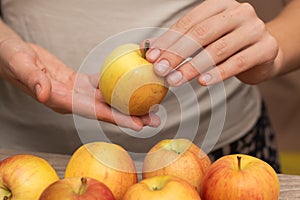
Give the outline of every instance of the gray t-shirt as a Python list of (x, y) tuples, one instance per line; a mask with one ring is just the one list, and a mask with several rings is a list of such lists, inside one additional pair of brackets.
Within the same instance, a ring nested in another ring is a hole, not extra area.
[[(2, 12), (4, 21), (18, 33), (26, 41), (35, 43), (49, 50), (74, 70), (78, 70), (85, 58), (94, 47), (113, 35), (135, 28), (150, 27), (168, 27), (201, 1), (191, 0), (180, 1), (176, 0), (160, 0), (142, 1), (124, 0), (120, 1), (102, 0), (59, 0), (55, 1), (39, 0), (2, 0)], [(201, 86), (194, 79), (189, 85), (195, 95), (191, 97), (189, 92), (180, 88), (174, 88), (162, 103), (164, 110), (164, 121), (160, 131), (145, 128), (145, 133), (134, 133), (107, 123), (99, 122), (100, 126), (110, 141), (120, 144), (129, 150), (135, 152), (146, 151), (156, 142), (165, 138), (171, 138), (179, 132), (186, 133), (186, 137), (195, 138), (194, 142), (201, 146), (204, 137), (206, 136), (206, 145), (216, 148), (233, 141), (244, 135), (256, 122), (260, 113), (261, 98), (256, 88), (242, 83), (234, 77), (225, 82), (209, 88)], [(0, 80), (0, 121), (1, 133), (0, 148), (10, 148), (51, 152), (72, 153), (81, 143), (80, 138), (85, 131), (87, 136), (93, 133), (98, 134), (99, 130), (94, 130), (86, 123), (79, 123), (75, 125), (73, 115), (61, 115), (45, 107), (3, 80)], [(195, 116), (195, 111), (199, 108), (201, 116)], [(94, 136), (92, 137), (82, 142), (92, 141)], [(193, 100), (197, 99), (197, 106)], [(218, 143), (214, 146), (215, 139)], [(195, 134), (195, 125), (197, 125)]]

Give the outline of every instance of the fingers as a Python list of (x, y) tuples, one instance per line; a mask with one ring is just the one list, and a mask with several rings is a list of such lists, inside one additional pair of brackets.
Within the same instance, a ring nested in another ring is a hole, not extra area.
[[(161, 76), (165, 76), (170, 86), (178, 86), (200, 75), (199, 83), (204, 85), (211, 84), (221, 81), (230, 77), (239, 75), (253, 67), (270, 61), (267, 56), (274, 58), (277, 53), (272, 48), (276, 49), (276, 44), (271, 44), (274, 46), (268, 46), (269, 40), (273, 38), (267, 31), (264, 24), (257, 16), (253, 7), (249, 4), (245, 3), (241, 4), (232, 0), (226, 0), (222, 1), (216, 0), (205, 1), (173, 25), (170, 30), (155, 40), (147, 54), (147, 59), (154, 63), (154, 71)], [(258, 52), (262, 54), (269, 54), (264, 57), (256, 56)], [(241, 80), (249, 81), (244, 76), (240, 75)], [(261, 53), (259, 47), (267, 50)], [(242, 60), (248, 63), (243, 64), (238, 64)], [(236, 61), (237, 66), (231, 66), (229, 70), (230, 63), (234, 65)], [(243, 54), (252, 52), (251, 56)], [(244, 67), (237, 67), (242, 65)]]
[[(171, 73), (167, 78), (169, 84), (173, 86), (177, 86), (187, 81), (189, 81), (197, 76), (219, 64), (225, 60), (246, 47), (249, 47), (257, 42), (261, 39), (261, 35), (262, 31), (257, 31), (260, 29), (264, 29), (264, 25), (263, 22), (257, 22), (256, 24), (252, 24), (248, 26), (243, 26), (219, 39), (218, 39), (210, 44), (202, 51), (177, 69), (176, 72)], [(181, 79), (176, 79), (177, 73), (180, 73)], [(248, 33), (248, 38), (243, 36)]]
[[(276, 55), (278, 50), (276, 41), (271, 37), (265, 36), (267, 37), (263, 40), (254, 44), (251, 48), (248, 48), (243, 50), (231, 57), (223, 63), (208, 71), (201, 75), (198, 80), (201, 85), (207, 85), (214, 84), (222, 80), (225, 80), (234, 75), (241, 74), (242, 81), (250, 84), (259, 83), (265, 77), (271, 76), (268, 69), (267, 71), (261, 69), (265, 66), (272, 63)], [(243, 72), (250, 70), (255, 70), (260, 67), (259, 73), (257, 73), (249, 79), (242, 76)], [(270, 50), (268, 51), (262, 51), (266, 45)], [(258, 66), (252, 69), (251, 66)]]
[(108, 122), (125, 128), (129, 128), (133, 130), (138, 131), (142, 130), (144, 126), (158, 127), (160, 124), (160, 118), (156, 115), (152, 113), (141, 117), (125, 115), (116, 110), (113, 109), (106, 104), (97, 104), (96, 102), (96, 111), (97, 117), (99, 120)]

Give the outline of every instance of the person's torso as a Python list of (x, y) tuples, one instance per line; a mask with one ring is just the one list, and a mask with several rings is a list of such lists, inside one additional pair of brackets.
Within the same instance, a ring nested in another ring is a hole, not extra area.
[[(114, 35), (130, 29), (148, 27), (168, 27), (195, 6), (202, 1), (190, 0), (181, 1), (175, 0), (158, 0), (144, 1), (124, 0), (120, 1), (100, 0), (90, 0), (86, 1), (78, 0), (59, 0), (55, 1), (37, 0), (2, 0), (2, 12), (4, 21), (27, 41), (35, 43), (49, 50), (74, 70), (78, 70), (85, 58), (96, 45)], [(79, 143), (73, 121), (72, 115), (60, 115), (45, 107), (1, 80), (0, 87), (2, 94), (0, 98), (1, 107), (0, 120), (2, 130), (1, 134), (7, 134), (7, 141), (21, 148), (34, 149), (53, 152), (69, 152), (74, 150)], [(240, 83), (237, 79), (233, 78), (224, 82), (226, 96), (215, 96), (214, 108), (216, 116), (223, 115), (224, 110), (217, 111), (219, 106), (226, 108), (226, 117), (224, 127), (222, 125), (222, 134), (216, 146), (217, 147), (236, 139), (245, 133), (255, 123), (260, 111), (260, 100), (259, 95), (255, 88)], [(141, 149), (147, 149), (160, 139), (172, 137), (178, 131), (180, 123), (185, 123), (187, 128), (194, 117), (188, 113), (193, 113), (193, 106), (187, 94), (181, 93), (186, 101), (180, 110), (180, 103), (172, 94), (168, 95), (163, 104), (167, 114), (167, 120), (161, 132), (148, 138), (134, 137), (123, 132), (119, 128), (107, 123), (101, 123), (104, 131), (109, 133), (109, 138), (113, 141), (127, 147), (133, 151), (137, 151)], [(212, 113), (212, 98), (211, 93), (213, 89), (200, 86), (196, 81), (192, 81), (191, 85), (195, 92), (201, 112), (198, 131), (195, 142), (200, 144), (211, 123)], [(278, 3), (278, 9), (281, 4), (281, 0), (275, 1), (265, 1), (262, 6), (271, 7)], [(271, 18), (276, 15), (277, 10), (269, 9)], [(186, 118), (181, 119), (183, 111)], [(263, 4), (259, 0), (254, 4)], [(1, 140), (0, 147), (5, 147)], [(176, 87), (175, 92), (181, 89)], [(84, 126), (79, 129), (84, 129)]]

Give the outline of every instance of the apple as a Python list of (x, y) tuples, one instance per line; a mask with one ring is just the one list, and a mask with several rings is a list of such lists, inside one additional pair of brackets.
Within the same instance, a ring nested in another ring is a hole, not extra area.
[(20, 154), (9, 157), (5, 159), (0, 162), (0, 199), (7, 200), (37, 200), (45, 188), (51, 184), (59, 179), (59, 178), (56, 172), (48, 162), (42, 158), (33, 155), (25, 154)]
[(74, 177), (88, 177), (96, 179), (102, 182), (108, 186), (117, 200), (121, 199), (125, 192), (129, 187), (137, 182), (137, 175), (135, 166), (133, 160), (125, 149), (119, 145), (105, 142), (94, 142), (83, 145), (76, 150), (71, 157), (67, 165), (65, 173), (65, 178)]
[(139, 45), (128, 43), (120, 46), (113, 50), (103, 63), (100, 75), (99, 84), (99, 88), (106, 102), (113, 107), (121, 112), (126, 114), (140, 116), (148, 113), (152, 106), (161, 103), (168, 90), (166, 84), (165, 79), (156, 75), (153, 69), (153, 65), (144, 58), (140, 50)]
[(125, 194), (122, 200), (158, 200), (156, 199), (165, 200), (201, 200), (201, 199), (197, 191), (188, 183), (184, 180), (174, 176), (165, 175), (163, 176), (156, 176), (151, 178), (145, 179), (135, 184), (128, 189)]
[(208, 200), (215, 200), (219, 199), (234, 200), (255, 199), (260, 200), (278, 200), (280, 188), (278, 177), (273, 168), (268, 164), (260, 159), (248, 155), (240, 154), (230, 155), (224, 156), (214, 162), (209, 170), (205, 175), (202, 186), (201, 193), (203, 199)]
[(84, 177), (74, 177), (70, 178), (67, 178), (59, 180), (53, 183), (46, 188), (43, 192), (39, 199), (40, 200), (61, 200), (59, 199), (68, 200), (75, 200), (73, 199), (82, 200), (115, 200), (114, 196), (108, 187), (103, 183), (95, 179)]
[(148, 178), (153, 177), (159, 175), (171, 175), (176, 176), (185, 180), (197, 189), (198, 192), (200, 192), (201, 185), (204, 174), (206, 173), (211, 164), (211, 160), (203, 150), (197, 146), (187, 139), (180, 138), (178, 139), (170, 139), (162, 140), (152, 147), (145, 157), (143, 167), (143, 172), (142, 174), (143, 178)]

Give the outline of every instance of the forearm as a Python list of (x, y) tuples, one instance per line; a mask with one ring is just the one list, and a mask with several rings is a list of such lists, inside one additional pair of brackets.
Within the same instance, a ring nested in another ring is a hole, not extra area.
[(275, 75), (281, 75), (296, 69), (300, 67), (300, 25), (299, 21), (300, 17), (300, 0), (292, 0), (283, 10), (280, 15), (271, 21), (267, 25), (268, 29), (270, 32), (276, 39), (279, 45), (280, 49), (279, 55), (277, 59), (277, 71)]
[(20, 39), (20, 37), (9, 27), (0, 19), (0, 44), (4, 41), (10, 38), (16, 38)]
[(16, 55), (17, 52), (22, 52), (20, 51), (26, 52), (28, 48), (25, 46), (27, 46), (18, 34), (16, 33), (0, 19), (0, 77), (2, 78), (9, 79), (11, 76), (9, 68), (9, 64), (12, 60), (12, 56)]

